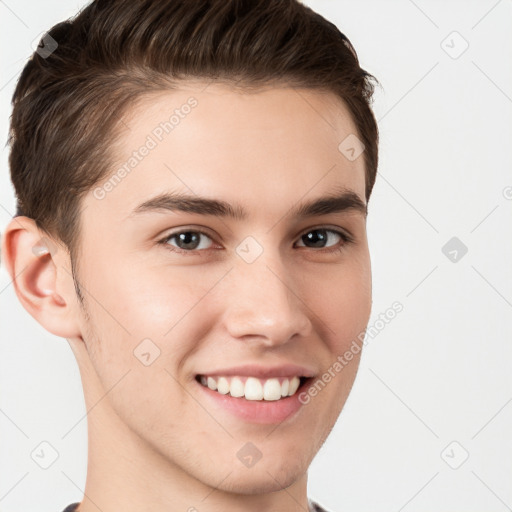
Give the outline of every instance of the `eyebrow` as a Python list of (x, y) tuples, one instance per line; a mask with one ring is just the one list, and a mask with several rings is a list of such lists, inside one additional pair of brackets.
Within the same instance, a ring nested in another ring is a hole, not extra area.
[[(174, 193), (162, 193), (147, 200), (137, 206), (127, 218), (132, 218), (140, 214), (154, 212), (179, 211), (197, 214), (231, 218), (235, 220), (243, 220), (248, 217), (248, 213), (240, 204), (234, 204), (221, 200), (191, 195), (181, 192)], [(298, 218), (303, 218), (345, 212), (358, 212), (367, 217), (367, 206), (354, 191), (343, 189), (341, 192), (323, 196), (307, 202), (302, 202), (295, 206), (288, 215)]]

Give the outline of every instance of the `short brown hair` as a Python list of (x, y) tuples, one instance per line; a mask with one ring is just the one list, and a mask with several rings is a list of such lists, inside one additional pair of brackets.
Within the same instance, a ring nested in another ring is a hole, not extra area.
[(368, 201), (375, 181), (378, 162), (378, 128), (371, 107), (375, 78), (360, 67), (357, 55), (348, 38), (331, 23), (297, 0), (96, 0), (70, 19), (54, 26), (43, 38), (46, 47), (33, 53), (21, 74), (14, 93), (10, 137), (10, 169), (17, 200), (17, 214), (33, 218), (41, 230), (63, 242), (70, 252), (72, 262), (78, 257), (81, 198), (112, 171), (108, 153), (124, 111), (138, 98), (149, 91), (171, 89), (182, 79), (199, 78), (220, 80), (246, 87), (277, 83), (331, 92), (344, 101), (351, 114), (365, 148), (364, 157), (366, 172), (365, 193)]

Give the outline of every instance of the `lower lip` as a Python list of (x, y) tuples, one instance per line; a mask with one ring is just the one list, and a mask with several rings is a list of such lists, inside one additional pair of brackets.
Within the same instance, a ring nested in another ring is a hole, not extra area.
[(273, 424), (280, 423), (296, 414), (304, 404), (300, 402), (298, 396), (302, 392), (308, 387), (312, 379), (308, 379), (304, 384), (300, 386), (296, 393), (292, 396), (273, 401), (257, 400), (248, 400), (242, 397), (233, 397), (228, 394), (225, 395), (210, 389), (195, 381), (206, 397), (214, 403), (216, 407), (220, 407), (237, 417), (248, 422), (264, 424)]

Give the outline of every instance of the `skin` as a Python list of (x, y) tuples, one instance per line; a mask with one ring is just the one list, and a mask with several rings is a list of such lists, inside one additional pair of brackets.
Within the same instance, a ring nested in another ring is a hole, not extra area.
[[(244, 93), (226, 85), (185, 82), (179, 89), (146, 96), (124, 118), (126, 125), (112, 149), (117, 170), (160, 122), (193, 95), (199, 104), (101, 201), (90, 192), (83, 202), (79, 280), (85, 300), (86, 317), (75, 294), (68, 251), (56, 241), (50, 254), (37, 256), (31, 251), (44, 234), (26, 216), (13, 219), (3, 236), (3, 258), (23, 307), (47, 330), (68, 340), (79, 365), (88, 415), (88, 468), (85, 496), (79, 512), (150, 511), (307, 511), (307, 469), (336, 422), (356, 377), (360, 353), (290, 420), (277, 425), (250, 424), (207, 402), (193, 377), (200, 372), (248, 363), (275, 365), (288, 362), (305, 365), (320, 377), (366, 328), (371, 310), (371, 269), (364, 214), (353, 210), (301, 219), (288, 215), (297, 202), (319, 198), (341, 187), (355, 192), (365, 204), (364, 157), (349, 161), (338, 149), (339, 142), (357, 131), (345, 106), (333, 94), (275, 86)], [(164, 211), (128, 217), (137, 204), (163, 191), (186, 192), (239, 204), (249, 213), (246, 220)], [(156, 242), (183, 228), (204, 230), (199, 254), (181, 254), (176, 237), (163, 245)], [(308, 246), (302, 235), (325, 226), (350, 233), (352, 244), (331, 233), (324, 247)], [(236, 253), (236, 247), (248, 236), (253, 236), (264, 250), (250, 265)], [(133, 353), (142, 340), (150, 338), (161, 354), (147, 367)], [(236, 456), (237, 452), (250, 440), (263, 454), (255, 465), (247, 469)], [(340, 252), (325, 252), (339, 244)]]

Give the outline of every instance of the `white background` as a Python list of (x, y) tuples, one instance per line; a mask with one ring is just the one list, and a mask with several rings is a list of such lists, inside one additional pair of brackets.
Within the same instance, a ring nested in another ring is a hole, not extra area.
[[(374, 105), (381, 132), (379, 175), (369, 204), (368, 233), (372, 258), (374, 301), (370, 325), (397, 299), (405, 309), (367, 344), (354, 388), (334, 430), (309, 470), (309, 496), (333, 511), (512, 511), (512, 171), (512, 0), (448, 1), (358, 1), (310, 0), (305, 3), (336, 24), (354, 44), (362, 65), (382, 82)], [(81, 500), (86, 476), (86, 417), (78, 368), (67, 342), (46, 332), (20, 305), (4, 268), (0, 272), (0, 512), (59, 512), (69, 503)], [(31, 41), (55, 23), (76, 13), (84, 1), (1, 1), (0, 139), (2, 146), (0, 181), (0, 231), (4, 229), (15, 211), (14, 194), (9, 180), (7, 139), (10, 99), (19, 73), (31, 52)], [(29, 455), (45, 439), (56, 448), (60, 456), (48, 470), (41, 469)], [(457, 262), (451, 262), (441, 249), (454, 236), (469, 249)]]

